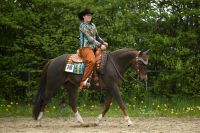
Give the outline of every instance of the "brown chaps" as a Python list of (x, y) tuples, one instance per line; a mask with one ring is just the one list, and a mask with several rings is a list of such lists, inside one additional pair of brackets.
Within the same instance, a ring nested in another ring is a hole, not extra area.
[(95, 65), (95, 55), (93, 49), (92, 49), (88, 47), (83, 47), (85, 48), (81, 48), (79, 51), (80, 56), (85, 62), (85, 69), (84, 73), (82, 77), (82, 81), (85, 81), (86, 79), (91, 77), (93, 69)]

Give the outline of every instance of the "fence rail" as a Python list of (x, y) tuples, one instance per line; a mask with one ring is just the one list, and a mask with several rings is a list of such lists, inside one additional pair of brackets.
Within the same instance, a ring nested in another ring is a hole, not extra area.
[[(5, 96), (6, 95), (1, 93), (8, 93), (8, 95), (12, 95), (11, 98), (15, 97), (15, 93), (19, 95), (23, 98), (23, 96), (25, 97), (29, 97), (30, 94), (34, 94), (36, 89), (35, 89), (40, 79), (40, 75), (42, 71), (43, 70), (33, 70), (27, 71), (29, 70), (25, 70), (17, 71), (19, 70), (11, 71), (6, 71), (0, 70), (0, 89), (6, 90), (4, 91), (0, 91), (0, 99), (2, 95), (4, 98)], [(171, 70), (148, 70), (147, 73), (148, 71), (149, 80), (144, 83), (146, 93), (148, 94), (146, 95), (150, 94), (152, 86), (153, 86), (153, 80), (152, 82), (153, 77), (155, 77), (161, 72), (166, 72), (166, 74), (171, 74), (168, 72), (174, 72)], [(129, 79), (127, 83), (128, 84), (131, 78), (131, 82), (135, 84), (140, 83), (140, 84), (142, 83), (138, 80), (136, 75), (134, 74), (126, 73), (129, 78)], [(15, 80), (14, 82), (12, 81), (5, 82), (6, 77), (7, 79), (9, 76), (12, 77), (11, 80)], [(19, 83), (15, 83), (15, 81), (18, 82), (19, 80)], [(126, 84), (126, 81), (123, 82)], [(5, 79), (3, 79), (4, 77)]]
[[(6, 74), (11, 76), (14, 77), (21, 79), (28, 84), (28, 88), (26, 89), (30, 89), (34, 86), (32, 86), (32, 81), (37, 81), (38, 78), (39, 80), (40, 74), (43, 71), (41, 70), (29, 70), (31, 71), (25, 70), (19, 70), (21, 71), (15, 70), (11, 71), (7, 70), (6, 71), (2, 70), (0, 70), (0, 74)], [(147, 70), (148, 74), (158, 73), (163, 72), (169, 72), (169, 70), (148, 70), (148, 72)], [(131, 75), (128, 75), (135, 81), (137, 81), (139, 80)], [(148, 82), (145, 83), (147, 89)]]

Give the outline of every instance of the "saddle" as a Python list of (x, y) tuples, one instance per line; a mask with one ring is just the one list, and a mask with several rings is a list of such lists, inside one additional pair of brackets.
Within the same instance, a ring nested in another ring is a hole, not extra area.
[[(67, 58), (65, 71), (68, 72), (74, 73), (77, 74), (83, 74), (85, 66), (84, 61), (79, 55), (79, 50), (77, 50), (77, 53), (71, 55)], [(102, 74), (106, 73), (105, 72), (105, 66), (107, 58), (107, 54), (106, 53), (108, 52), (102, 51), (100, 49), (95, 52), (96, 61), (94, 69), (94, 71), (96, 71)]]

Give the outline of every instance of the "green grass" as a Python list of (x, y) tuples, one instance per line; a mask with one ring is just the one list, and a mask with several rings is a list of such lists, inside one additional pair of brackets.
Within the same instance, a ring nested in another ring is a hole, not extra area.
[[(126, 103), (127, 111), (128, 109), (129, 116), (134, 117), (162, 117), (160, 116), (167, 117), (200, 117), (200, 99), (196, 98), (176, 98), (169, 100), (161, 98), (152, 99), (152, 98), (145, 101), (136, 102), (133, 97), (133, 99), (130, 103)], [(32, 106), (29, 104), (22, 104), (14, 102), (9, 102), (5, 103), (1, 103), (0, 106), (0, 117), (15, 117), (20, 116), (27, 117), (31, 117)], [(74, 116), (73, 112), (69, 106), (60, 106), (59, 107), (58, 102), (53, 101), (51, 104), (49, 104), (45, 110), (45, 116), (48, 117), (69, 117)], [(78, 109), (82, 116), (96, 116), (101, 113), (102, 109), (102, 105), (101, 105), (97, 103), (83, 103), (79, 105)], [(106, 116), (115, 117), (119, 117), (123, 116), (121, 109), (120, 109), (116, 103), (117, 102), (113, 102), (109, 111)]]

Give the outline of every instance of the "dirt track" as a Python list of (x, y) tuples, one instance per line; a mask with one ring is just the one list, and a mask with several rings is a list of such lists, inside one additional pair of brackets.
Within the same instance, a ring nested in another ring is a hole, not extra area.
[(93, 123), (95, 122), (96, 118), (92, 117), (86, 118), (84, 118), (85, 122), (90, 124), (89, 125), (91, 126), (83, 127), (85, 126), (80, 126), (75, 120), (75, 118), (43, 118), (42, 123), (41, 121), (42, 126), (38, 126), (38, 123), (31, 118), (0, 118), (0, 133), (55, 133), (107, 133), (161, 133), (200, 133), (200, 118), (131, 118), (131, 120), (135, 123), (130, 127), (128, 127), (125, 122), (124, 119), (120, 118), (112, 118), (108, 117), (104, 119), (102, 123), (98, 126), (95, 126)]

